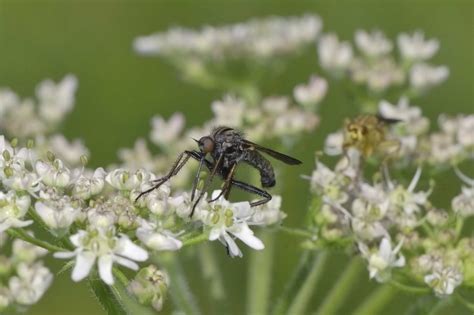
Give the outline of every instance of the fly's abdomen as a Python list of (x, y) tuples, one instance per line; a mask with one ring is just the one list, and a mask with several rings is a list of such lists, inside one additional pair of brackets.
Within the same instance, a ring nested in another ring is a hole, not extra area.
[(256, 151), (246, 151), (243, 161), (259, 170), (260, 174), (262, 187), (271, 187), (275, 186), (275, 176), (273, 168), (268, 160), (266, 159), (260, 154)]

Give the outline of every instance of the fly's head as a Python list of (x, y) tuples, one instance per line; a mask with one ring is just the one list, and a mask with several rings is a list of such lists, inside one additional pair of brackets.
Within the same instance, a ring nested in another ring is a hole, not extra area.
[(205, 137), (201, 137), (199, 140), (195, 140), (197, 143), (200, 151), (205, 155), (206, 155), (213, 152), (215, 148), (215, 142), (212, 138), (208, 136), (203, 136)]

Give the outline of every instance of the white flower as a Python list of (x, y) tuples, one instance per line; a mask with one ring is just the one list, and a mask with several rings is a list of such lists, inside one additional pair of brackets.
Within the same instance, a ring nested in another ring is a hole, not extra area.
[(293, 93), (295, 100), (302, 105), (311, 108), (315, 106), (320, 103), (320, 102), (325, 96), (327, 92), (328, 86), (327, 82), (324, 78), (316, 76), (311, 76), (308, 84), (306, 85), (302, 84), (298, 85), (294, 88)]
[[(32, 264), (35, 260), (48, 254), (48, 250), (45, 249), (19, 239), (15, 239), (12, 244), (12, 255), (16, 263), (21, 262), (28, 264)], [(33, 236), (33, 233), (29, 233), (29, 234)]]
[(136, 231), (137, 238), (142, 242), (149, 248), (156, 250), (167, 250), (172, 251), (180, 249), (182, 246), (182, 242), (174, 237), (172, 233), (163, 229), (159, 228), (157, 224), (148, 221), (142, 220), (139, 227)]
[(405, 135), (419, 135), (426, 132), (429, 128), (429, 120), (425, 117), (422, 116), (422, 112), (420, 108), (416, 106), (410, 106), (408, 98), (404, 97), (399, 99), (398, 104), (394, 105), (384, 100), (379, 103), (379, 112), (381, 116), (385, 118), (396, 119), (401, 120), (401, 123), (396, 125), (396, 132), (402, 136)]
[(200, 193), (197, 190), (195, 198), (192, 202), (191, 198), (191, 194), (184, 192), (177, 196), (169, 198), (168, 202), (168, 206), (174, 210), (177, 216), (185, 220), (193, 220), (197, 221), (201, 219), (202, 213), (204, 210), (206, 214), (208, 209), (208, 203), (206, 202), (207, 194), (206, 192), (202, 198), (196, 206), (192, 217), (190, 216), (193, 207), (196, 201), (196, 196)]
[[(247, 221), (252, 217), (252, 211), (248, 202), (231, 203), (221, 197), (213, 203), (209, 205), (209, 210), (202, 210), (202, 220), (204, 224), (210, 228), (209, 236), (209, 240), (213, 241), (218, 239), (223, 244), (227, 247), (228, 252), (231, 257), (242, 257), (242, 253), (232, 237), (233, 236), (238, 238), (250, 247), (257, 250), (264, 250), (264, 245), (261, 240), (254, 236), (253, 231), (249, 228)], [(214, 191), (212, 195), (213, 200), (219, 195), (221, 191)]]
[(9, 307), (10, 304), (12, 299), (10, 291), (5, 287), (0, 287), (0, 311), (2, 311), (2, 312)]
[(142, 138), (140, 138), (135, 141), (134, 147), (130, 149), (126, 148), (119, 149), (118, 155), (120, 159), (124, 163), (124, 167), (128, 169), (137, 169), (142, 168), (149, 171), (153, 171), (155, 167), (155, 162), (152, 155), (147, 146), (146, 141)]
[(311, 178), (311, 190), (314, 192), (322, 195), (324, 201), (330, 204), (341, 204), (347, 201), (349, 196), (346, 191), (347, 187), (347, 182), (344, 175), (334, 172), (322, 163), (316, 160), (316, 168), (313, 172)]
[(346, 69), (350, 64), (352, 60), (353, 55), (352, 48), (349, 42), (340, 42), (335, 34), (328, 34), (321, 37), (318, 44), (318, 48), (319, 60), (322, 68), (331, 71), (341, 71)]
[(69, 185), (73, 177), (70, 170), (66, 167), (62, 161), (56, 158), (52, 163), (44, 162), (40, 160), (36, 161), (35, 166), (36, 171), (43, 183), (49, 186), (63, 188)]
[(298, 134), (304, 131), (308, 131), (313, 130), (318, 123), (319, 119), (314, 113), (295, 109), (292, 109), (287, 111), (284, 115), (278, 115), (275, 119), (273, 123), (273, 129), (270, 134), (276, 136), (293, 135)]
[(427, 64), (423, 63), (417, 63), (410, 69), (410, 73), (409, 75), (410, 79), (410, 83), (412, 87), (418, 90), (425, 90), (440, 84), (448, 78), (449, 74), (449, 68), (445, 66), (431, 66)]
[(368, 62), (362, 59), (354, 59), (350, 67), (350, 74), (353, 81), (360, 84), (365, 83), (371, 91), (378, 92), (383, 91), (393, 85), (397, 85), (403, 83), (405, 78), (403, 71), (400, 66), (395, 63), (393, 59), (386, 57), (379, 58), (374, 61)]
[(338, 155), (342, 154), (343, 151), (344, 135), (342, 131), (338, 131), (340, 132), (330, 133), (326, 138), (324, 148), (324, 152), (329, 155), (333, 156), (334, 155)]
[(461, 273), (457, 268), (451, 267), (445, 267), (441, 268), (435, 268), (434, 273), (429, 274), (424, 277), (424, 281), (435, 291), (436, 295), (442, 297), (447, 295), (451, 295), (454, 291), (454, 289), (462, 283), (463, 277)]
[(391, 269), (395, 267), (401, 267), (405, 266), (405, 259), (403, 255), (399, 254), (399, 252), (402, 246), (402, 241), (393, 249), (392, 248), (391, 241), (387, 238), (383, 238), (380, 243), (379, 247), (378, 252), (369, 251), (369, 250), (365, 244), (359, 242), (359, 248), (363, 256), (368, 260), (368, 264), (369, 276), (371, 279), (374, 278), (379, 282), (384, 282), (388, 281), (391, 275)]
[(5, 117), (6, 115), (10, 110), (14, 110), (14, 108), (18, 105), (20, 101), (17, 95), (11, 90), (7, 88), (0, 88), (0, 117)]
[(394, 188), (392, 183), (388, 183), (391, 187), (389, 194), (390, 204), (394, 211), (400, 210), (404, 212), (409, 215), (417, 213), (421, 210), (421, 207), (427, 203), (427, 198), (431, 191), (423, 192), (413, 192), (421, 176), (421, 168), (418, 168), (408, 188), (404, 188), (401, 184)]
[(430, 58), (438, 51), (439, 47), (439, 42), (435, 39), (425, 40), (423, 31), (416, 31), (411, 35), (405, 33), (399, 34), (397, 40), (399, 49), (402, 57), (408, 60), (425, 60)]
[(159, 146), (164, 146), (168, 145), (172, 143), (176, 140), (182, 131), (185, 123), (185, 119), (183, 113), (175, 113), (170, 117), (168, 121), (165, 121), (163, 117), (159, 116), (154, 116), (151, 121), (152, 125), (152, 130), (150, 134), (150, 138), (153, 143)]
[(370, 57), (377, 57), (388, 54), (392, 50), (393, 46), (392, 42), (386, 38), (384, 34), (379, 30), (375, 30), (370, 33), (366, 31), (362, 30), (357, 30), (355, 34), (355, 42), (360, 51)]
[(46, 80), (40, 83), (36, 89), (36, 93), (39, 103), (39, 113), (42, 118), (51, 123), (56, 123), (62, 120), (67, 113), (71, 111), (74, 105), (74, 97), (77, 86), (77, 80), (75, 76), (71, 75), (66, 75), (62, 81), (57, 84), (50, 80)]
[(474, 115), (472, 114), (470, 115), (460, 115), (458, 118), (458, 122), (456, 136), (457, 141), (462, 145), (467, 148), (469, 148), (474, 151)]
[(72, 192), (73, 196), (80, 199), (86, 200), (93, 196), (99, 194), (103, 190), (105, 183), (105, 179), (106, 173), (103, 168), (99, 168), (94, 171), (91, 177), (87, 177), (83, 175), (78, 178), (74, 185)]
[(24, 221), (22, 220), (26, 214), (30, 206), (31, 202), (29, 195), (25, 195), (19, 196), (14, 191), (10, 191), (7, 193), (0, 192), (0, 232), (5, 231), (11, 227), (24, 227), (29, 225), (34, 222), (31, 220)]
[(212, 102), (211, 107), (215, 117), (213, 121), (214, 125), (218, 126), (241, 127), (244, 119), (244, 114), (246, 110), (246, 106), (245, 102), (241, 99), (230, 95), (225, 95), (223, 99)]
[(61, 134), (57, 134), (49, 137), (49, 144), (52, 151), (54, 152), (62, 159), (70, 165), (79, 165), (81, 162), (81, 156), (89, 156), (89, 151), (80, 139), (76, 139), (70, 142)]
[(35, 208), (36, 212), (41, 218), (44, 223), (50, 228), (56, 230), (61, 230), (68, 229), (75, 221), (79, 213), (80, 209), (78, 205), (74, 205), (69, 196), (57, 196), (57, 198), (51, 199), (47, 199), (35, 202)]
[(384, 191), (378, 186), (371, 186), (367, 184), (363, 184), (359, 187), (361, 191), (359, 197), (353, 201), (351, 210), (352, 210), (353, 217), (351, 223), (353, 229), (357, 236), (365, 240), (369, 240), (388, 235), (388, 233), (380, 221), (386, 216), (389, 206), (389, 202)]
[(138, 265), (133, 261), (144, 261), (148, 259), (148, 255), (147, 251), (136, 245), (125, 235), (116, 236), (114, 228), (106, 229), (96, 229), (88, 231), (79, 230), (77, 234), (70, 236), (71, 243), (77, 248), (74, 252), (58, 252), (53, 255), (57, 258), (69, 258), (76, 257), (75, 265), (72, 274), (72, 279), (77, 282), (88, 276), (97, 259), (99, 275), (104, 282), (110, 285), (114, 285), (114, 279), (112, 273), (112, 268), (114, 262), (134, 270), (138, 270)]
[(36, 191), (38, 187), (38, 179), (35, 173), (30, 172), (25, 166), (25, 164), (28, 160), (29, 153), (27, 149), (23, 148), (18, 148), (14, 150), (5, 140), (3, 134), (0, 138), (0, 178), (4, 186), (17, 191), (24, 191), (32, 193)]
[(115, 169), (106, 176), (106, 181), (113, 187), (120, 190), (124, 190), (128, 191), (136, 189), (144, 182), (147, 182), (150, 177), (149, 173), (143, 170), (138, 170), (133, 173), (127, 170), (123, 169)]
[[(144, 198), (145, 203), (147, 208), (153, 213), (157, 215), (165, 215), (170, 213), (171, 209), (169, 204), (170, 198), (170, 187), (169, 183), (165, 183), (158, 188), (147, 194)], [(144, 191), (150, 187), (145, 186)]]
[(434, 164), (438, 164), (449, 162), (454, 160), (463, 154), (463, 146), (455, 142), (452, 135), (444, 133), (432, 133), (429, 138), (429, 147), (430, 153), (428, 157), (429, 161)]
[(40, 263), (32, 265), (21, 263), (17, 267), (17, 275), (9, 279), (9, 287), (11, 294), (16, 303), (24, 305), (31, 305), (37, 303), (49, 287), (53, 279), (52, 273)]
[(462, 187), (462, 193), (454, 198), (452, 201), (452, 207), (454, 212), (464, 217), (473, 216), (474, 214), (474, 187)]
[(273, 195), (271, 201), (268, 202), (260, 206), (254, 207), (254, 212), (252, 216), (248, 222), (249, 224), (262, 225), (270, 225), (280, 223), (287, 215), (279, 209), (281, 209), (282, 200), (281, 196)]

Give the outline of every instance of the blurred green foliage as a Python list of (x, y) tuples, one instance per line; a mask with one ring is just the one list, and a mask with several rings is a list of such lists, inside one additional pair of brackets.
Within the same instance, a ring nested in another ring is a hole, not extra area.
[[(150, 116), (158, 113), (168, 118), (175, 110), (186, 113), (188, 126), (199, 124), (210, 117), (210, 102), (221, 96), (221, 91), (206, 91), (180, 81), (172, 67), (155, 58), (143, 58), (134, 54), (131, 47), (134, 37), (175, 26), (196, 27), (207, 24), (215, 25), (240, 21), (253, 17), (272, 15), (296, 15), (304, 13), (317, 13), (323, 18), (325, 31), (336, 31), (343, 39), (350, 39), (357, 28), (380, 28), (392, 39), (401, 31), (424, 30), (428, 37), (437, 37), (441, 43), (441, 49), (432, 62), (449, 65), (451, 72), (449, 80), (426, 97), (415, 100), (432, 119), (439, 113), (474, 112), (474, 39), (474, 2), (454, 0), (436, 1), (419, 0), (387, 1), (366, 0), (312, 1), (107, 1), (48, 1), (0, 0), (0, 86), (9, 86), (23, 96), (33, 96), (35, 84), (45, 78), (59, 79), (67, 73), (75, 73), (79, 79), (76, 108), (64, 125), (62, 130), (67, 137), (82, 137), (92, 153), (92, 166), (105, 165), (115, 161), (117, 148), (132, 146), (136, 138), (148, 136)], [(341, 87), (333, 83), (321, 111), (322, 123), (316, 133), (305, 137), (296, 147), (293, 154), (306, 162), (296, 171), (285, 175), (284, 210), (289, 214), (285, 224), (292, 226), (301, 224), (308, 201), (307, 183), (299, 178), (299, 174), (309, 174), (313, 167), (313, 150), (320, 149), (325, 135), (339, 127), (344, 117), (352, 115), (357, 109), (350, 107)], [(73, 284), (66, 273), (58, 276), (43, 300), (31, 310), (30, 314), (40, 315), (69, 314), (104, 314), (84, 284)], [(226, 300), (226, 312), (236, 314), (244, 313), (246, 258), (230, 260), (216, 243), (216, 248), (226, 280), (226, 288), (230, 298)], [(294, 85), (306, 81), (311, 73), (318, 72), (315, 53), (313, 49), (302, 57), (289, 59), (287, 71), (267, 82), (263, 88), (265, 94), (290, 94)], [(297, 245), (297, 239), (279, 235), (274, 268), (274, 297), (281, 291), (301, 251)], [(330, 271), (326, 272), (312, 303), (314, 310), (345, 266), (344, 254), (333, 254)], [(188, 251), (181, 254), (200, 304), (206, 309), (213, 307), (206, 304), (206, 285), (199, 276), (200, 270)], [(351, 299), (341, 308), (341, 314), (348, 314), (362, 297), (375, 287), (365, 273), (360, 275), (359, 285), (351, 291)], [(422, 314), (421, 310), (414, 310), (415, 298), (400, 293), (393, 301), (385, 314), (403, 314), (412, 308), (412, 314)], [(455, 177), (449, 174), (450, 181), (445, 180), (434, 200), (441, 206), (447, 206), (450, 198), (460, 189)], [(446, 313), (467, 314), (463, 308), (448, 305)], [(169, 302), (164, 311), (169, 312), (171, 308)], [(425, 303), (433, 303), (427, 296)]]

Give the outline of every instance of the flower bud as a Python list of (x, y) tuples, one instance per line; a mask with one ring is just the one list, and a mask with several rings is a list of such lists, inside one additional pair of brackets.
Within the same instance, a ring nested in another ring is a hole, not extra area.
[(162, 308), (163, 302), (167, 292), (169, 284), (168, 275), (153, 265), (148, 266), (148, 267), (141, 269), (130, 283), (127, 290), (136, 297), (141, 304), (151, 306), (159, 312)]

